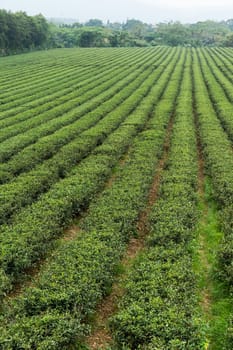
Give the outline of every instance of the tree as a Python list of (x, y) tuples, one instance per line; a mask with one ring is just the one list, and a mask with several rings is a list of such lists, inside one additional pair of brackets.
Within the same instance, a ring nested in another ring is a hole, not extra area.
[(103, 42), (103, 38), (102, 35), (100, 31), (85, 29), (87, 30), (83, 30), (80, 36), (79, 43), (81, 47), (93, 47), (104, 46), (100, 44), (104, 43)]
[(147, 30), (147, 25), (140, 21), (141, 20), (132, 19), (128, 19), (126, 23), (124, 24), (123, 29), (129, 32), (137, 37), (137, 38), (142, 39)]
[(179, 22), (170, 22), (168, 23), (161, 23), (156, 26), (156, 32), (155, 41), (159, 44), (164, 44), (172, 46), (184, 45), (188, 45), (190, 41), (190, 32), (188, 26), (183, 25)]
[(85, 26), (94, 27), (103, 27), (103, 24), (102, 20), (98, 19), (90, 19), (89, 21), (85, 23)]
[(32, 30), (33, 40), (35, 47), (42, 47), (46, 44), (48, 37), (48, 32), (49, 26), (45, 18), (40, 14), (33, 17), (32, 18)]
[(231, 47), (233, 47), (233, 33), (231, 33), (227, 35), (224, 42), (224, 46)]
[(227, 21), (223, 22), (232, 32), (233, 30), (233, 19), (228, 19)]
[(196, 24), (191, 25), (192, 31), (193, 39), (197, 41), (198, 45), (209, 46), (218, 45), (222, 45), (225, 38), (228, 33), (230, 33), (230, 30), (225, 23), (208, 20), (209, 21), (205, 21), (194, 23)]
[(47, 22), (45, 18), (41, 15), (33, 16), (34, 17), (29, 16), (24, 12), (20, 11), (15, 13), (8, 12), (4, 10), (0, 10), (0, 44), (1, 54), (24, 51), (25, 49), (29, 49), (39, 47), (43, 47), (46, 45), (49, 31), (49, 27)]
[(8, 39), (7, 35), (8, 29), (8, 15), (7, 11), (3, 10), (0, 10), (0, 45), (1, 53), (4, 54), (8, 45)]

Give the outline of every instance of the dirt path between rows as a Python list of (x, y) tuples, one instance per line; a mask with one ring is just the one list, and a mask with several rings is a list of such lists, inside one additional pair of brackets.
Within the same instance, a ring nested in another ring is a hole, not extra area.
[[(5, 300), (6, 303), (10, 303), (13, 299), (21, 295), (25, 288), (32, 288), (36, 283), (39, 274), (42, 270), (49, 262), (50, 258), (56, 254), (56, 248), (45, 258), (43, 258), (36, 262), (33, 267), (29, 268), (24, 271), (25, 277), (19, 282), (15, 283), (14, 288), (6, 295)], [(61, 245), (73, 240), (77, 238), (83, 232), (79, 226), (79, 225), (82, 220), (88, 213), (88, 208), (82, 211), (78, 215), (75, 219), (75, 223), (71, 226), (65, 230), (61, 236), (57, 238), (58, 243), (59, 241), (58, 248)], [(100, 190), (100, 194), (105, 189), (110, 187), (114, 182), (116, 178), (116, 174), (112, 174), (106, 181), (105, 187)], [(125, 153), (119, 161), (117, 166), (123, 167), (128, 158), (130, 150), (130, 147), (128, 147)]]
[[(198, 189), (199, 201), (201, 205), (201, 209), (199, 225), (199, 234), (197, 238), (198, 242), (198, 249), (199, 261), (201, 265), (202, 269), (202, 273), (204, 280), (204, 285), (201, 290), (201, 295), (200, 306), (207, 321), (211, 318), (212, 308), (212, 284), (210, 276), (212, 267), (208, 260), (208, 244), (206, 240), (206, 235), (205, 228), (208, 223), (208, 203), (205, 197), (205, 163), (202, 148), (201, 138), (199, 129), (198, 118), (198, 114), (196, 110), (195, 98), (195, 94), (193, 90), (193, 111), (195, 128), (196, 136), (197, 147), (198, 165)], [(206, 350), (210, 349), (209, 339), (207, 339), (205, 349)]]
[(201, 147), (199, 135), (197, 135), (198, 159), (198, 191), (200, 200), (203, 204), (203, 208), (201, 214), (201, 219), (199, 224), (201, 228), (199, 238), (198, 236), (199, 242), (199, 250), (198, 252), (200, 257), (200, 261), (202, 265), (204, 274), (205, 274), (205, 278), (206, 284), (202, 291), (202, 295), (201, 304), (203, 310), (205, 314), (209, 317), (211, 313), (211, 303), (212, 305), (211, 296), (211, 282), (209, 276), (210, 276), (211, 266), (208, 260), (208, 254), (207, 250), (208, 248), (205, 235), (204, 228), (207, 224), (208, 210), (208, 204), (205, 198), (205, 190), (204, 185), (205, 187), (204, 163)]
[(137, 256), (142, 252), (145, 247), (145, 238), (148, 234), (150, 230), (149, 225), (149, 216), (152, 208), (158, 196), (158, 192), (163, 170), (167, 161), (170, 147), (170, 143), (174, 120), (174, 113), (171, 117), (166, 133), (165, 142), (163, 148), (163, 154), (157, 166), (156, 173), (148, 196), (146, 208), (140, 213), (137, 225), (137, 230), (138, 234), (137, 238), (133, 238), (129, 241), (127, 249), (121, 262), (121, 266), (123, 267), (123, 271), (113, 285), (111, 293), (107, 296), (97, 308), (96, 314), (95, 325), (92, 333), (87, 339), (86, 343), (91, 350), (105, 350), (112, 342), (112, 336), (108, 327), (108, 319), (116, 312), (118, 303), (124, 294), (124, 282), (127, 277), (127, 271), (134, 261)]

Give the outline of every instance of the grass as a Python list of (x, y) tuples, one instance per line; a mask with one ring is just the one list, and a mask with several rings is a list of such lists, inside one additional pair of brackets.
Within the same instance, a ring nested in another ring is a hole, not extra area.
[(206, 340), (207, 338), (205, 349), (212, 350), (222, 350), (226, 349), (226, 335), (229, 324), (229, 320), (232, 308), (232, 303), (229, 292), (223, 282), (218, 279), (218, 252), (219, 246), (224, 234), (221, 232), (218, 215), (217, 205), (213, 198), (213, 192), (210, 180), (206, 177), (204, 185), (204, 193), (199, 196), (199, 201), (200, 219), (197, 228), (197, 240), (196, 244), (197, 248), (194, 263), (194, 269), (199, 278), (199, 283), (200, 303), (207, 326), (206, 335)]

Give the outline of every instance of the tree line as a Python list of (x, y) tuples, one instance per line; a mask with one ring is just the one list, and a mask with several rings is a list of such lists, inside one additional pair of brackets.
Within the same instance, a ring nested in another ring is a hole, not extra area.
[(111, 22), (104, 23), (99, 19), (91, 19), (85, 23), (77, 23), (79, 22), (67, 23), (64, 21), (52, 20), (48, 21), (43, 15), (30, 16), (23, 12), (12, 13), (2, 9), (0, 13), (0, 54), (3, 55), (37, 49), (53, 48), (86, 47), (106, 47), (155, 46), (159, 45), (178, 46), (190, 46), (194, 47), (203, 46), (233, 46), (233, 18), (226, 21), (218, 22), (209, 20), (192, 24), (183, 24), (179, 22), (158, 23), (157, 25), (148, 24), (136, 19), (128, 19), (125, 23)]
[(24, 12), (20, 12), (12, 13), (7, 11), (3, 9), (0, 9), (0, 48), (2, 54), (7, 54), (21, 52), (27, 50), (39, 48), (44, 48), (48, 45), (49, 29), (49, 24), (43, 16), (39, 14), (35, 16), (29, 16)]
[(205, 46), (233, 46), (233, 19), (225, 21), (219, 22), (209, 20), (192, 24), (184, 24), (177, 22), (159, 23), (155, 25), (148, 24), (136, 19), (130, 19), (123, 23), (114, 23), (108, 22), (105, 25), (100, 19), (92, 19), (83, 24), (76, 22), (72, 24), (50, 24), (50, 27), (54, 34), (52, 37), (53, 41), (51, 44), (55, 46), (64, 47), (80, 46), (83, 47), (102, 47), (141, 46), (155, 46), (159, 45), (178, 46), (190, 46), (194, 47)]

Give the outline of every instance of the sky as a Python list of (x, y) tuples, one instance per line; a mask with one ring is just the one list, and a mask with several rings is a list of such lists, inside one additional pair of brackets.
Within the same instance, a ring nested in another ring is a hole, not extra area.
[(13, 11), (24, 11), (31, 15), (41, 13), (48, 18), (54, 17), (65, 18), (73, 18), (80, 22), (84, 22), (91, 18), (97, 18), (105, 21), (110, 20), (111, 22), (118, 21), (123, 22), (128, 19), (135, 18), (151, 24), (155, 24), (159, 22), (174, 21), (178, 20), (184, 23), (191, 23), (207, 19), (218, 20), (233, 18), (233, 0), (64, 0), (0, 0), (0, 8)]

